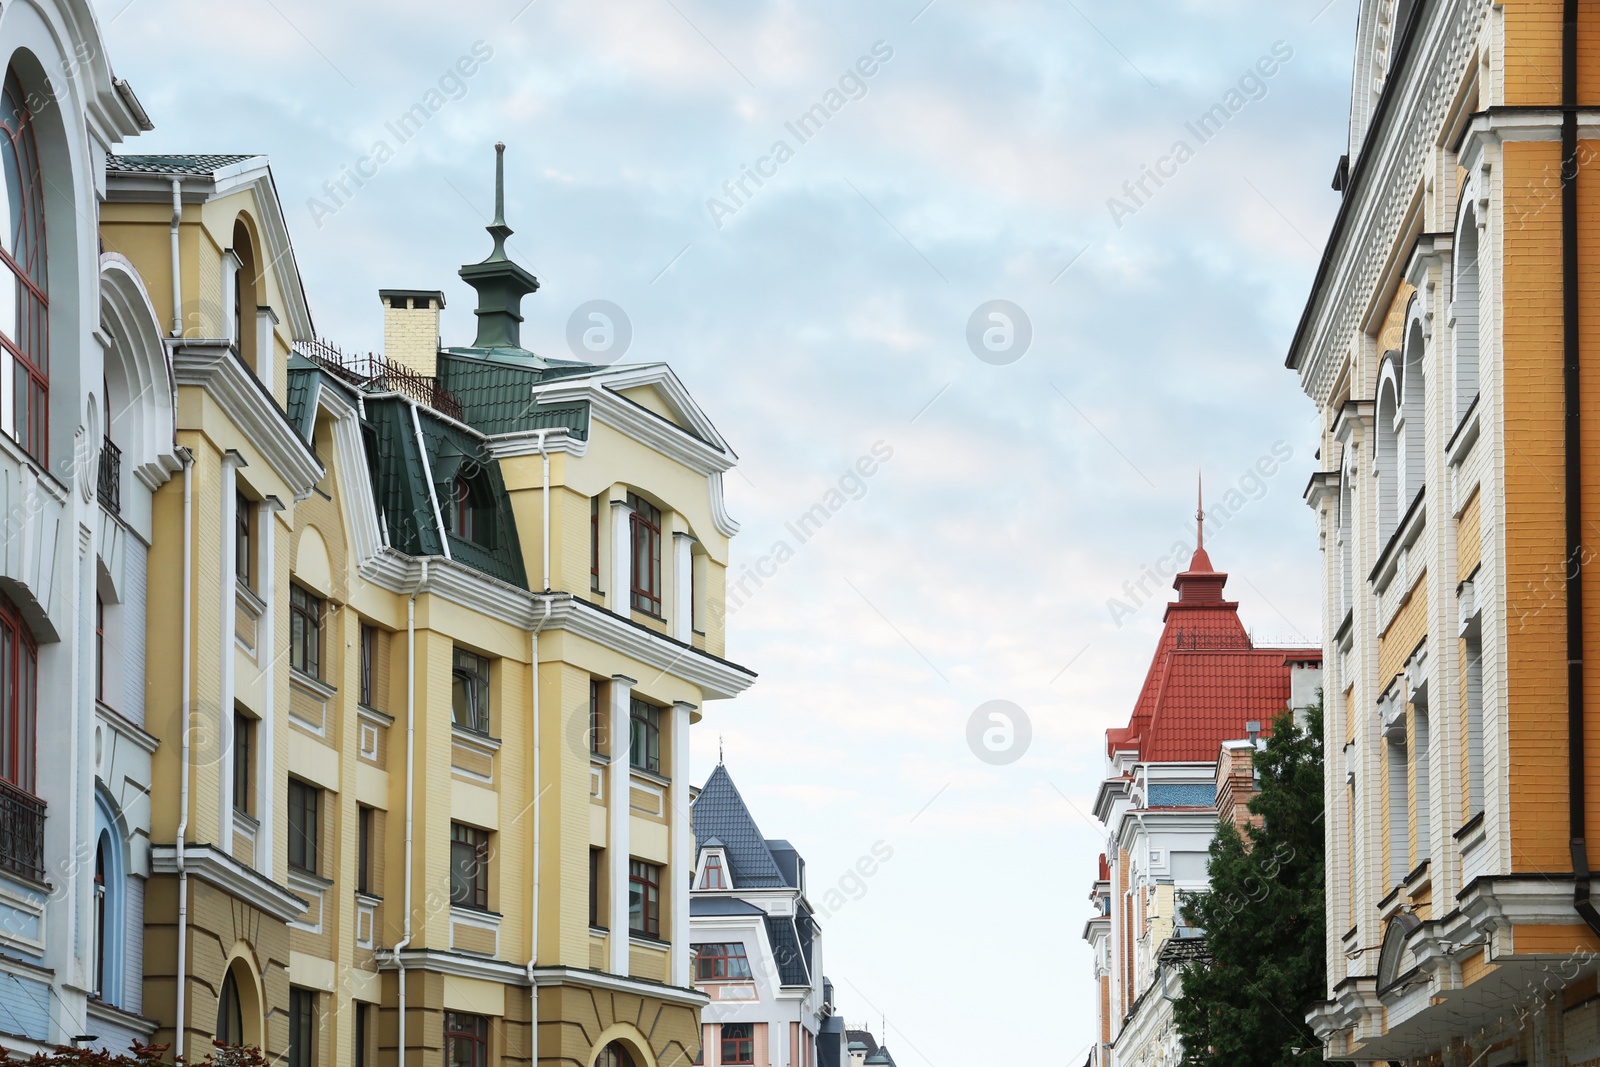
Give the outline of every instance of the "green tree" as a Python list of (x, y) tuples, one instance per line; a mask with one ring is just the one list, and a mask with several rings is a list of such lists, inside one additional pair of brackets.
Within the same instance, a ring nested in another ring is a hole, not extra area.
[(1320, 1044), (1304, 1018), (1310, 1005), (1325, 998), (1324, 825), (1322, 710), (1319, 700), (1302, 731), (1287, 710), (1273, 723), (1271, 736), (1253, 756), (1261, 790), (1247, 805), (1262, 825), (1248, 825), (1242, 835), (1231, 823), (1221, 822), (1210, 850), (1208, 891), (1191, 897), (1185, 908), (1189, 921), (1204, 929), (1208, 957), (1184, 966), (1181, 995), (1174, 1007), (1184, 1049), (1183, 1067), (1306, 1067), (1323, 1062)]

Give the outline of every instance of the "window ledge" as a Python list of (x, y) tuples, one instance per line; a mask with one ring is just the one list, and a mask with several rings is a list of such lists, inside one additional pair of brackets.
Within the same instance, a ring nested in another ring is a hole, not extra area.
[(589, 929), (590, 936), (609, 936), (609, 928), (605, 926), (591, 925)]
[(315, 873), (289, 864), (287, 881), (290, 888), (299, 892), (307, 892), (320, 893), (332, 888), (336, 883), (332, 880), (321, 876)]
[(1458, 829), (1453, 836), (1458, 842), (1471, 834), (1475, 830), (1482, 828), (1486, 814), (1480, 810)]
[(609, 765), (611, 761), (610, 757), (600, 753), (590, 752), (590, 758), (591, 764), (603, 767)]
[(357, 718), (387, 727), (394, 726), (396, 719), (392, 716), (372, 708), (364, 704), (357, 704)]
[(383, 902), (383, 897), (359, 890), (355, 890), (355, 898), (359, 903), (371, 906), (381, 905)]
[(258, 619), (266, 612), (267, 606), (264, 600), (245, 582), (235, 578), (236, 595), (252, 613), (254, 617)]
[(648, 782), (662, 786), (671, 786), (671, 779), (656, 772), (652, 772), (645, 769), (630, 765), (630, 772), (632, 777), (642, 779)]
[(630, 944), (642, 947), (663, 950), (670, 949), (671, 941), (650, 935), (630, 930), (629, 935)]
[(299, 687), (324, 700), (332, 699), (338, 692), (337, 688), (320, 679), (297, 668), (291, 667), (289, 674), (291, 684)]
[(236, 807), (232, 809), (233, 819), (244, 827), (247, 832), (253, 835), (259, 830), (260, 825), (259, 820)]
[(1401, 550), (1414, 544), (1426, 525), (1426, 509), (1424, 503), (1426, 495), (1426, 485), (1420, 488), (1382, 550), (1368, 580), (1379, 594), (1385, 591), (1397, 570)]
[(452, 736), (454, 741), (491, 756), (499, 751), (502, 745), (501, 740), (456, 724), (452, 724)]
[(1473, 398), (1445, 447), (1445, 452), (1447, 465), (1454, 467), (1464, 462), (1480, 434), (1480, 423), (1478, 410), (1481, 393)]
[(503, 918), (502, 914), (485, 908), (479, 908), (468, 905), (451, 903), (450, 908), (452, 921), (461, 921), (481, 928), (498, 930)]

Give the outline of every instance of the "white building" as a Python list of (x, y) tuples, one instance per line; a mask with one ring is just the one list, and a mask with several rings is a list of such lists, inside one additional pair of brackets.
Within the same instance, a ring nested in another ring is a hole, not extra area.
[(806, 895), (805, 861), (790, 843), (763, 837), (724, 765), (719, 763), (694, 802), (693, 819), (697, 851), (695, 882), (690, 903), (690, 929), (695, 957), (694, 982), (711, 1000), (702, 1013), (703, 1065), (748, 1065), (752, 1067), (842, 1067), (846, 1056), (844, 1033), (832, 1004), (832, 986), (823, 975), (821, 932)]

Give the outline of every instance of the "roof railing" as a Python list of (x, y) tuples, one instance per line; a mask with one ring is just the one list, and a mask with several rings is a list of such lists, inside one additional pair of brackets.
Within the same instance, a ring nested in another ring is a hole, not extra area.
[(364, 355), (343, 352), (324, 339), (296, 342), (295, 349), (298, 353), (347, 382), (367, 392), (396, 392), (454, 419), (462, 419), (462, 406), (459, 396), (439, 386), (437, 378), (421, 374), (399, 364), (387, 361), (382, 355), (369, 352)]

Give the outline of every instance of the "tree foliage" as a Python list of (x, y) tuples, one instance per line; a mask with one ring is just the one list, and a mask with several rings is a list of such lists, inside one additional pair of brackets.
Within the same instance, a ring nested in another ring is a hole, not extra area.
[(1210, 850), (1208, 891), (1191, 897), (1185, 909), (1190, 922), (1204, 929), (1209, 958), (1185, 965), (1175, 1017), (1184, 1046), (1183, 1067), (1308, 1067), (1322, 1062), (1322, 1049), (1304, 1016), (1312, 1004), (1325, 998), (1324, 823), (1322, 708), (1310, 710), (1308, 729), (1301, 730), (1287, 711), (1273, 723), (1271, 736), (1253, 756), (1261, 790), (1247, 805), (1262, 825), (1247, 825), (1243, 835), (1230, 823), (1221, 823)]
[[(106, 1050), (59, 1046), (53, 1052), (39, 1053), (19, 1062), (35, 1067), (153, 1067), (170, 1063), (164, 1058), (170, 1046), (133, 1044), (127, 1053), (112, 1053)], [(203, 1060), (193, 1061), (178, 1057), (172, 1063), (189, 1067), (269, 1067), (269, 1062), (258, 1048), (225, 1046), (214, 1042), (214, 1048)], [(0, 1047), (0, 1060), (12, 1063), (10, 1050)]]

